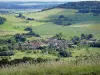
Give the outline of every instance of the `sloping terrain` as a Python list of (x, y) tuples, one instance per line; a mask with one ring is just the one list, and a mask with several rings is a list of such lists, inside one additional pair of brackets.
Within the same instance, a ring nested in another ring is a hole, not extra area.
[[(63, 7), (61, 8), (62, 7), (58, 7), (56, 8), (44, 11), (33, 13), (28, 13), (22, 14), (27, 18), (32, 18), (36, 19), (32, 21), (28, 21), (24, 19), (20, 18), (15, 18), (17, 17), (15, 16), (19, 14), (7, 14), (0, 15), (1, 16), (7, 18), (7, 21), (4, 23), (6, 24), (0, 25), (0, 29), (1, 33), (0, 35), (9, 34), (10, 32), (10, 34), (15, 33), (13, 34), (17, 33), (26, 32), (23, 30), (27, 27), (32, 27), (34, 31), (38, 33), (42, 36), (46, 38), (51, 36), (57, 33), (62, 32), (65, 36), (65, 37), (69, 38), (73, 36), (78, 35), (78, 36), (83, 33), (92, 33), (97, 38), (99, 38), (100, 36), (100, 21), (99, 23), (100, 19), (100, 16), (96, 16), (91, 13), (78, 13), (78, 10), (70, 8), (72, 9), (67, 9)], [(3, 31), (3, 34), (2, 33)], [(72, 34), (69, 34), (70, 33)]]

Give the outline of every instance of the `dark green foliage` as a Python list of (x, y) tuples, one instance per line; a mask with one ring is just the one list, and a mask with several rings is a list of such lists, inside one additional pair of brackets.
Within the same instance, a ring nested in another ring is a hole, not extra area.
[(99, 16), (100, 14), (98, 13), (93, 13), (93, 16)]
[(2, 45), (7, 44), (7, 40), (5, 39), (0, 39), (0, 45)]
[(10, 38), (7, 42), (10, 44), (11, 42), (12, 44), (12, 40)]
[(6, 58), (1, 60), (0, 61), (0, 67), (4, 66), (5, 65), (9, 64), (9, 60)]
[(23, 30), (27, 31), (32, 31), (32, 28), (30, 27), (28, 27)]
[(48, 59), (45, 59), (40, 57), (35, 59), (30, 57), (24, 57), (21, 59), (15, 59), (10, 61), (8, 57), (4, 57), (6, 58), (2, 58), (0, 61), (0, 67), (8, 65), (14, 65), (22, 63), (40, 63), (48, 61)]
[(64, 50), (65, 51), (60, 51), (59, 54), (61, 57), (70, 57), (71, 55), (71, 53)]
[(21, 39), (22, 42), (25, 42), (26, 40), (25, 36), (24, 38), (23, 36)]
[(30, 20), (31, 21), (32, 20), (36, 20), (32, 18), (28, 18), (25, 20)]
[(17, 35), (14, 35), (14, 37), (17, 43), (18, 42), (25, 42), (26, 40), (26, 39), (23, 35), (19, 34), (15, 34)]
[(48, 60), (40, 57), (39, 58), (38, 57), (36, 61), (39, 63), (44, 62), (45, 62)]
[(62, 4), (56, 7), (62, 8), (71, 9), (75, 9), (79, 10), (79, 13), (100, 13), (100, 2), (98, 1), (83, 1), (79, 2), (70, 2), (63, 4)]
[(15, 54), (15, 53), (11, 51), (11, 52), (6, 51), (4, 52), (0, 52), (0, 56), (11, 56)]
[(9, 14), (9, 11), (4, 10), (0, 10), (0, 14)]
[(87, 38), (88, 39), (93, 38), (93, 35), (91, 34), (89, 34)]
[(21, 13), (19, 13), (17, 17), (23, 17), (23, 14)]
[(2, 23), (3, 25), (6, 20), (6, 18), (2, 17), (0, 17), (0, 26)]
[(30, 33), (23, 34), (25, 35), (34, 36), (39, 37), (41, 36), (33, 31), (28, 32)]
[(76, 36), (75, 35), (72, 39), (72, 41), (74, 44), (78, 44), (80, 40), (80, 38)]
[(69, 25), (71, 25), (71, 23), (66, 24)]
[(13, 37), (9, 39), (8, 38), (7, 43), (11, 44), (16, 42), (15, 38)]
[(91, 11), (87, 9), (80, 9), (79, 12), (82, 13), (89, 13)]
[(14, 52), (13, 51), (9, 51), (9, 48), (5, 46), (1, 47), (0, 48), (0, 56), (10, 56), (14, 55)]
[(32, 61), (34, 59), (30, 57), (23, 57), (23, 60), (24, 62), (28, 61)]
[(1, 46), (0, 48), (0, 52), (7, 51), (8, 51), (8, 47), (6, 46)]
[(21, 59), (15, 59), (10, 61), (9, 63), (15, 65), (16, 64), (25, 63), (30, 62), (28, 63), (35, 62), (33, 58), (29, 57), (24, 57)]
[(55, 24), (60, 25), (68, 26), (72, 24), (73, 24), (73, 20), (71, 18), (63, 16), (64, 15), (61, 15), (56, 18), (58, 19), (52, 20)]
[(91, 34), (81, 34), (81, 39), (88, 39), (86, 40), (93, 38), (93, 35)]
[(94, 42), (89, 45), (92, 47), (96, 47), (100, 48), (100, 41), (96, 41), (98, 42)]
[(59, 40), (63, 39), (63, 34), (61, 33), (56, 34), (53, 38), (55, 38)]
[(11, 56), (15, 54), (14, 52), (9, 50), (9, 47), (5, 46), (1, 46), (0, 49), (0, 56)]
[(59, 18), (65, 18), (64, 15), (60, 15)]
[(23, 29), (30, 32), (22, 35), (26, 35), (33, 36), (40, 37), (40, 35), (34, 32), (31, 27), (26, 27), (28, 28)]
[(24, 14), (20, 13), (19, 13), (17, 17), (16, 15), (16, 18), (20, 18), (25, 19), (26, 17), (22, 15)]
[(8, 51), (8, 47), (5, 47), (5, 45), (2, 49), (2, 51)]
[(98, 16), (100, 12), (100, 10), (96, 9), (89, 9), (91, 10), (87, 9), (81, 9), (80, 8), (79, 13), (93, 13), (95, 15), (93, 16)]

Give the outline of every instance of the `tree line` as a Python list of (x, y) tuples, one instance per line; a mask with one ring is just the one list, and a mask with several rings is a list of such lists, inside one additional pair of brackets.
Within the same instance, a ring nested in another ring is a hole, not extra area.
[(56, 7), (62, 8), (71, 9), (78, 9), (80, 13), (90, 13), (88, 12), (95, 13), (100, 13), (100, 2), (98, 1), (83, 1), (79, 2), (70, 2), (63, 4), (62, 4)]

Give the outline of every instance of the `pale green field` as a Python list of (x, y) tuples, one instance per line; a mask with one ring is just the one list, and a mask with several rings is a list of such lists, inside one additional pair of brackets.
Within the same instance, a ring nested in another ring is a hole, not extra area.
[(86, 48), (83, 48), (79, 50), (75, 49), (73, 49), (72, 53), (73, 52), (72, 56), (87, 56), (94, 55), (95, 56), (99, 53), (100, 55), (100, 48), (89, 48), (87, 51)]
[(25, 28), (28, 26), (32, 27), (33, 29), (33, 31), (37, 32), (39, 34), (44, 38), (47, 38), (52, 36), (56, 34), (57, 33), (62, 32), (64, 34), (65, 38), (69, 38), (73, 36), (81, 36), (79, 35), (83, 33), (86, 34), (92, 33), (95, 37), (96, 38), (100, 38), (100, 21), (99, 23), (100, 19), (100, 16), (93, 16), (89, 14), (91, 13), (87, 14), (83, 14), (77, 13), (76, 14), (77, 10), (68, 9), (64, 9), (56, 8), (57, 9), (53, 9), (41, 12), (34, 13), (28, 14), (22, 14), (26, 17), (35, 18), (33, 19), (40, 20), (47, 20), (54, 19), (61, 15), (63, 15), (67, 17), (73, 18), (75, 20), (76, 18), (80, 19), (80, 21), (76, 21), (77, 23), (73, 25), (69, 26), (61, 26), (54, 24), (51, 22), (47, 22), (31, 21), (27, 22), (26, 20), (19, 18), (17, 18), (14, 16), (18, 14), (2, 15), (0, 15), (1, 16), (7, 18), (7, 22), (3, 25), (0, 25), (0, 35), (13, 34), (17, 33), (21, 33), (25, 32), (24, 29)]
[[(14, 56), (10, 56), (11, 58), (11, 60), (16, 59), (22, 59), (24, 57), (29, 57), (36, 58), (41, 57), (47, 59), (54, 59), (58, 58), (58, 56), (53, 54), (40, 53), (42, 52), (38, 50), (30, 50), (29, 49), (30, 53), (27, 53), (27, 51), (17, 51), (16, 49), (15, 54)], [(72, 57), (67, 58), (63, 58), (63, 56), (61, 59), (69, 61), (69, 60), (73, 60), (76, 58), (74, 57), (81, 56), (79, 57), (83, 56), (81, 57), (88, 56), (92, 56), (90, 55), (97, 56), (97, 54), (100, 54), (100, 48), (89, 48), (87, 52), (86, 48), (81, 48), (80, 50), (76, 49), (72, 49), (70, 50), (72, 53)], [(38, 53), (34, 53), (34, 51), (36, 52)]]
[(49, 16), (59, 14), (61, 12), (65, 11), (67, 9), (63, 9), (57, 8), (55, 9), (53, 9), (45, 11), (35, 13), (27, 14), (23, 14), (27, 17), (34, 18), (34, 19), (39, 20), (48, 19)]
[[(31, 53), (23, 52), (19, 51), (15, 51), (18, 52), (13, 56), (11, 56), (12, 61), (14, 59), (22, 59), (24, 57), (29, 57), (36, 58), (40, 57), (50, 59), (54, 59), (58, 57), (52, 54), (39, 53), (33, 53), (31, 49)], [(37, 51), (36, 49), (35, 51)], [(34, 51), (34, 50), (33, 49), (33, 51)]]

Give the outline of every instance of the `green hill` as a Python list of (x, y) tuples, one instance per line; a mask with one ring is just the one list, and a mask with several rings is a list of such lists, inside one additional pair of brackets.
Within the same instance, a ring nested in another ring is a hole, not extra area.
[[(69, 38), (73, 36), (78, 35), (78, 36), (83, 33), (90, 33), (94, 34), (96, 38), (99, 38), (100, 36), (100, 24), (99, 26), (100, 22), (100, 16), (92, 15), (94, 14), (90, 12), (88, 13), (80, 13), (78, 12), (80, 8), (85, 9), (85, 6), (87, 6), (87, 8), (92, 8), (94, 7), (99, 9), (99, 2), (91, 1), (92, 2), (85, 1), (87, 2), (72, 2), (61, 5), (53, 9), (43, 11), (34, 13), (31, 13), (27, 14), (29, 13), (22, 14), (27, 18), (32, 18), (36, 19), (32, 21), (28, 21), (24, 19), (20, 18), (15, 18), (17, 17), (15, 16), (19, 14), (4, 14), (0, 15), (1, 17), (5, 17), (7, 20), (4, 24), (0, 25), (0, 29), (1, 33), (0, 35), (12, 34), (18, 33), (22, 33), (26, 32), (23, 30), (27, 27), (32, 27), (35, 32), (39, 33), (42, 37), (46, 38), (52, 36), (57, 33), (62, 32), (65, 36), (65, 37)], [(76, 9), (76, 8), (72, 8), (73, 4), (76, 7), (77, 3), (80, 7), (82, 4), (82, 7)], [(71, 6), (70, 8), (68, 7)], [(71, 34), (68, 33), (70, 32)], [(66, 9), (67, 8), (69, 9)], [(3, 31), (3, 34), (2, 33)]]
[(63, 4), (54, 8), (39, 12), (33, 12), (6, 14), (0, 14), (0, 22), (1, 20), (0, 29), (0, 55), (1, 53), (0, 60), (0, 75), (100, 75), (100, 16), (99, 11), (95, 11), (100, 8), (100, 2), (91, 1), (87, 1), (85, 2), (72, 2)]

